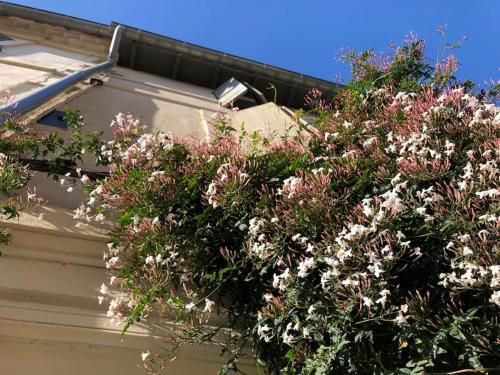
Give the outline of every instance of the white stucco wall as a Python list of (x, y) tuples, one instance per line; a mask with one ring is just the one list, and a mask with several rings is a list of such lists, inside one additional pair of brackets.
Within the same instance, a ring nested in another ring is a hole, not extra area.
[[(106, 306), (97, 304), (99, 285), (107, 278), (101, 259), (106, 243), (105, 229), (89, 226), (75, 228), (71, 212), (55, 207), (45, 207), (42, 219), (36, 214), (24, 213), (19, 220), (7, 224), (11, 230), (13, 241), (10, 245), (1, 247), (2, 255), (0, 259), (0, 374), (18, 375), (91, 374), (99, 375), (120, 374), (141, 374), (145, 372), (136, 365), (141, 363), (140, 354), (144, 349), (159, 350), (162, 345), (162, 335), (176, 327), (156, 326), (154, 319), (146, 324), (135, 324), (123, 339), (120, 334), (120, 329), (106, 317)], [(185, 348), (177, 360), (167, 369), (166, 374), (216, 374), (222, 362), (218, 348), (209, 345)], [(256, 371), (251, 359), (241, 364), (249, 375)]]
[[(97, 303), (99, 285), (108, 278), (102, 260), (102, 252), (106, 245), (105, 230), (88, 226), (76, 229), (71, 209), (76, 208), (84, 197), (79, 186), (71, 194), (50, 180), (42, 173), (37, 173), (33, 180), (39, 194), (47, 199), (48, 204), (43, 210), (43, 218), (27, 212), (20, 219), (6, 223), (12, 230), (13, 243), (7, 246), (0, 246), (3, 255), (0, 259), (0, 374), (35, 374), (39, 375), (68, 374), (139, 374), (144, 373), (138, 366), (141, 349), (158, 348), (165, 332), (150, 325), (136, 324), (122, 341), (119, 328), (110, 323), (106, 316), (107, 307)], [(83, 113), (88, 130), (102, 130), (110, 137), (109, 123), (118, 112), (130, 112), (152, 131), (158, 130), (205, 138), (208, 133), (205, 120), (220, 109), (210, 90), (119, 67), (100, 77), (105, 85), (96, 87), (81, 85), (55, 99), (49, 106), (61, 109), (68, 106)], [(104, 60), (108, 41), (65, 29), (12, 17), (0, 17), (0, 32), (13, 36), (17, 41), (5, 43), (0, 56), (0, 91), (9, 90), (18, 98), (82, 67)], [(212, 346), (188, 347), (167, 370), (166, 374), (216, 374), (223, 361), (218, 357), (219, 349)], [(257, 373), (250, 358), (243, 367), (247, 374)], [(40, 132), (53, 131), (66, 131), (40, 125), (36, 125)]]

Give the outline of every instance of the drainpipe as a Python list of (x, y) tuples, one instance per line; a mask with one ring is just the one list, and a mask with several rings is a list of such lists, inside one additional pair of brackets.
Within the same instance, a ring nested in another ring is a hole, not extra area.
[(118, 57), (118, 50), (124, 26), (118, 25), (115, 29), (109, 51), (108, 58), (105, 62), (80, 70), (65, 77), (53, 83), (35, 91), (11, 103), (0, 107), (0, 124), (9, 118), (21, 116), (38, 107), (52, 98), (93, 75), (109, 70), (116, 64)]

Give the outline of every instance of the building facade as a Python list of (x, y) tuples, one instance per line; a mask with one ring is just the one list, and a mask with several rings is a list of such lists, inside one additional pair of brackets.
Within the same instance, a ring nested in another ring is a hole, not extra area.
[[(60, 113), (67, 107), (82, 112), (88, 130), (103, 130), (106, 137), (111, 137), (109, 124), (117, 113), (132, 113), (151, 131), (161, 131), (201, 138), (210, 138), (209, 122), (214, 113), (226, 112), (238, 127), (242, 123), (247, 130), (273, 131), (280, 132), (295, 121), (290, 115), (292, 109), (302, 108), (304, 95), (312, 88), (318, 88), (327, 94), (334, 94), (338, 87), (332, 83), (168, 38), (131, 27), (122, 27), (112, 66), (61, 87), (61, 82), (106, 61), (116, 24), (104, 25), (0, 1), (0, 92), (10, 92), (10, 99), (0, 99), (0, 108), (18, 101), (19, 121), (33, 122), (40, 134), (57, 130), (64, 136), (67, 127)], [(76, 188), (72, 193), (38, 172), (32, 182), (48, 203), (42, 210), (43, 215), (23, 213), (19, 220), (7, 222), (13, 237), (12, 245), (3, 246), (0, 261), (0, 374), (140, 374), (140, 351), (146, 348), (160, 348), (165, 331), (176, 327), (156, 326), (154, 321), (135, 325), (124, 338), (106, 316), (106, 307), (97, 304), (99, 286), (107, 279), (101, 253), (106, 246), (106, 229), (89, 225), (76, 227), (72, 211), (84, 200), (83, 190)], [(166, 373), (181, 374), (216, 373), (222, 361), (215, 346), (186, 348)], [(244, 367), (248, 374), (257, 372), (250, 356)], [(231, 104), (240, 107), (239, 111), (230, 110)]]

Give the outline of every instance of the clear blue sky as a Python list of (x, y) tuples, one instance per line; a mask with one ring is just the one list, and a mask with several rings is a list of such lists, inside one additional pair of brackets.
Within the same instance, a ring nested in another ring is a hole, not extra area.
[(469, 38), (461, 49), (455, 51), (461, 64), (458, 77), (481, 83), (490, 78), (500, 79), (500, 0), (348, 0), (342, 1), (324, 0), (120, 0), (14, 0), (12, 2), (61, 13), (108, 24), (112, 21), (125, 24), (203, 46), (329, 80), (335, 80), (338, 73), (348, 76), (348, 69), (333, 58), (339, 48), (347, 46), (359, 50), (370, 48), (385, 49), (390, 41), (400, 42), (409, 31), (415, 32), (427, 41), (429, 57), (434, 58), (442, 43), (441, 36), (435, 32), (437, 27), (447, 24), (447, 36), (450, 41), (456, 41), (466, 34)]

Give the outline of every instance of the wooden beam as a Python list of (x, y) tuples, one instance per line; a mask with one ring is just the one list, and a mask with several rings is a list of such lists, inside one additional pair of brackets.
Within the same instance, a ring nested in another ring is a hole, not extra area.
[(129, 64), (129, 68), (134, 69), (136, 68), (137, 52), (138, 47), (136, 42), (132, 41), (131, 43), (131, 47)]
[(291, 106), (292, 103), (295, 96), (297, 87), (295, 86), (293, 86), (289, 92), (289, 94), (286, 103), (287, 106)]
[(175, 80), (176, 79), (177, 79), (181, 62), (182, 57), (182, 53), (178, 53), (175, 58), (171, 74), (171, 78)]
[(219, 65), (217, 65), (212, 79), (211, 88), (214, 89), (218, 87), (218, 83), (220, 75), (221, 67), (220, 63)]

